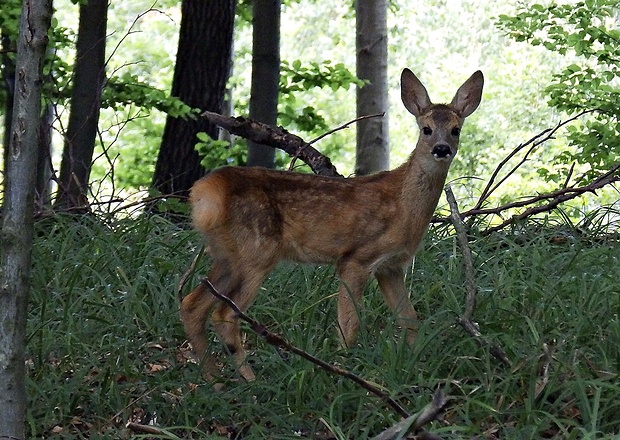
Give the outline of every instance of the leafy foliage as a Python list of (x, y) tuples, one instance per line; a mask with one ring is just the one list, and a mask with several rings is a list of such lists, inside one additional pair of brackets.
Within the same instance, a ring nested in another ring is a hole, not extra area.
[[(591, 177), (610, 168), (620, 158), (620, 111), (618, 105), (620, 101), (620, 31), (616, 26), (617, 0), (588, 0), (568, 4), (530, 5), (514, 16), (501, 15), (499, 25), (516, 41), (526, 41), (535, 46), (540, 45), (547, 49), (567, 56), (572, 55), (575, 61), (554, 75), (552, 84), (545, 89), (551, 106), (569, 114), (575, 114), (586, 111), (597, 111), (592, 117), (586, 118), (582, 126), (570, 128), (568, 138), (574, 150), (559, 153), (554, 160), (558, 164), (569, 164), (574, 162), (587, 165), (587, 175)], [(563, 177), (543, 167), (541, 174), (548, 179), (557, 181)]]
[(171, 96), (166, 92), (157, 88), (150, 84), (139, 79), (137, 75), (129, 73), (125, 73), (120, 77), (112, 77), (107, 80), (102, 97), (102, 107), (107, 108), (116, 109), (127, 106), (135, 106), (145, 110), (154, 109), (160, 110), (173, 117), (190, 118), (195, 118), (200, 109), (195, 109), (182, 102), (179, 98)]
[(312, 62), (305, 67), (299, 59), (290, 64), (284, 60), (281, 66), (279, 120), (284, 126), (292, 126), (307, 132), (312, 132), (329, 129), (324, 119), (312, 106), (304, 106), (300, 102), (300, 92), (316, 88), (328, 88), (335, 92), (339, 89), (348, 89), (353, 85), (363, 85), (364, 81), (360, 80), (342, 63), (333, 64), (328, 60), (320, 63)]
[(246, 143), (242, 140), (238, 140), (233, 144), (224, 140), (214, 140), (206, 133), (202, 132), (197, 135), (199, 141), (196, 145), (196, 150), (202, 158), (201, 164), (205, 169), (210, 170), (227, 165), (244, 165), (247, 161), (247, 148)]

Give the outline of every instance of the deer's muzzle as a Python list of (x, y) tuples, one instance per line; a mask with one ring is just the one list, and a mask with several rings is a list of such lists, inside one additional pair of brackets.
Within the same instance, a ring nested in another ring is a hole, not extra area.
[(433, 156), (437, 159), (447, 159), (451, 157), (452, 155), (452, 151), (449, 145), (445, 144), (438, 144), (433, 147), (432, 152)]

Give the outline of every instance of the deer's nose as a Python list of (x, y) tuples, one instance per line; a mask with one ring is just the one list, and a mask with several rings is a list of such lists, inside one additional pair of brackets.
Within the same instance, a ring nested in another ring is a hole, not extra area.
[(433, 147), (432, 152), (433, 156), (437, 159), (441, 159), (448, 158), (452, 155), (452, 151), (449, 145), (445, 144), (438, 144)]

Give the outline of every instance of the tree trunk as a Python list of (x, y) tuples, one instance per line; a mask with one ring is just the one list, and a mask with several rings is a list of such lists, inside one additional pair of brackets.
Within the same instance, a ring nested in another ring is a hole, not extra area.
[[(171, 94), (177, 97), (190, 106), (205, 111), (221, 112), (225, 95), (226, 85), (230, 72), (234, 19), (236, 0), (183, 0), (181, 25), (177, 56)], [(152, 185), (162, 194), (187, 195), (194, 182), (204, 175), (204, 170), (200, 164), (200, 158), (194, 147), (197, 142), (197, 133), (206, 132), (212, 139), (218, 139), (218, 128), (202, 118), (185, 119), (168, 116), (156, 164)]]
[(47, 102), (42, 112), (40, 118), (40, 130), (38, 146), (39, 147), (37, 165), (37, 177), (35, 189), (35, 206), (36, 210), (41, 210), (50, 204), (51, 200), (51, 181), (53, 172), (51, 155), (52, 141), (53, 106)]
[(13, 106), (15, 82), (15, 64), (13, 58), (8, 54), (14, 49), (14, 40), (3, 30), (1, 35), (2, 61), (2, 75), (6, 97), (6, 103), (4, 111), (4, 127), (3, 150), (3, 170), (7, 170), (9, 136), (11, 131), (11, 126), (13, 111)]
[(25, 439), (26, 392), (25, 387), (25, 357), (27, 302), (30, 275), (33, 232), (33, 207), (41, 105), (42, 67), (48, 40), (47, 33), (50, 25), (52, 10), (51, 0), (24, 0), (21, 16), (17, 50), (15, 100), (7, 164), (0, 250), (0, 439)]
[(58, 183), (56, 206), (63, 208), (73, 208), (83, 206), (86, 199), (97, 131), (101, 101), (101, 94), (105, 76), (105, 52), (108, 0), (90, 0), (80, 4), (80, 14), (77, 42), (69, 120), (63, 152)]
[[(253, 0), (253, 42), (252, 75), (249, 114), (250, 118), (269, 125), (276, 125), (278, 100), (280, 68), (280, 22), (281, 0)], [(248, 166), (261, 166), (269, 168), (274, 168), (275, 152), (273, 148), (253, 142), (248, 143)]]
[(357, 61), (357, 76), (361, 79), (367, 80), (368, 84), (357, 88), (357, 116), (384, 113), (384, 118), (371, 118), (357, 122), (356, 166), (355, 171), (357, 175), (365, 175), (389, 169), (388, 87), (387, 74), (387, 10), (388, 0), (356, 0), (356, 39)]

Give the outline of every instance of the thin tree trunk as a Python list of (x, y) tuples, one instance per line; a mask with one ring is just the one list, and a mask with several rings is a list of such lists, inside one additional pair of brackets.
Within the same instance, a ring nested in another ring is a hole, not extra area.
[(101, 104), (101, 94), (105, 76), (105, 50), (108, 0), (90, 0), (80, 4), (80, 16), (77, 41), (70, 114), (63, 152), (58, 183), (58, 191), (56, 206), (64, 208), (72, 208), (84, 205), (88, 188)]
[(53, 113), (53, 106), (48, 103), (43, 109), (40, 118), (40, 132), (38, 144), (39, 148), (37, 164), (37, 177), (35, 191), (35, 206), (37, 210), (41, 210), (50, 204), (51, 190), (52, 166), (51, 157), (52, 135)]
[(2, 70), (3, 84), (6, 95), (6, 103), (4, 111), (4, 127), (3, 150), (3, 171), (7, 168), (8, 155), (9, 135), (11, 131), (11, 127), (13, 111), (13, 106), (15, 82), (15, 67), (14, 62), (9, 54), (10, 50), (14, 50), (14, 42), (9, 35), (3, 31), (1, 35), (2, 61), (3, 68)]
[(26, 392), (25, 387), (25, 355), (27, 302), (30, 280), (31, 257), (33, 234), (33, 209), (41, 103), (42, 69), (48, 39), (47, 34), (50, 24), (52, 12), (52, 0), (24, 0), (21, 17), (18, 41), (16, 68), (17, 77), (14, 111), (10, 134), (0, 246), (0, 439), (25, 439)]
[(389, 169), (388, 89), (387, 70), (387, 0), (356, 0), (356, 30), (357, 74), (358, 78), (368, 80), (368, 84), (357, 88), (357, 116), (384, 113), (384, 117), (368, 119), (358, 122), (357, 129), (356, 166), (355, 171), (357, 175), (365, 175)]
[[(236, 0), (183, 0), (181, 25), (178, 48), (171, 94), (179, 98), (191, 107), (221, 113), (227, 82), (230, 72), (234, 19)], [(218, 139), (219, 128), (202, 118), (185, 119), (168, 116), (166, 122), (153, 178), (153, 187), (163, 194), (187, 195), (194, 182), (204, 175), (204, 170), (200, 163), (201, 159), (195, 149), (197, 141), (196, 133), (205, 132), (213, 139)]]
[[(251, 92), (249, 113), (251, 119), (270, 125), (276, 125), (278, 100), (280, 68), (280, 22), (281, 0), (253, 0), (253, 47)], [(252, 142), (248, 142), (248, 166), (260, 166), (270, 168), (274, 167), (275, 152), (274, 148)]]

